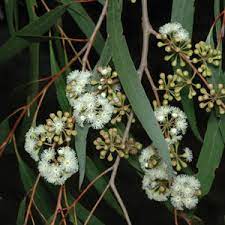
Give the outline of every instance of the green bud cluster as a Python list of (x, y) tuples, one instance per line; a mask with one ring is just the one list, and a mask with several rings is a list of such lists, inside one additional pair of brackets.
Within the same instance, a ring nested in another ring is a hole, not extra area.
[[(114, 110), (113, 112), (114, 116), (112, 118), (110, 123), (115, 124), (122, 121), (123, 116), (129, 116), (131, 112), (131, 107), (129, 103), (128, 102), (126, 95), (122, 92), (117, 72), (116, 71), (112, 71), (111, 67), (107, 66), (108, 67), (98, 67), (98, 71), (101, 77), (97, 80), (92, 80), (91, 83), (93, 86), (97, 86), (97, 93), (101, 93), (102, 96), (108, 98), (109, 102), (114, 106)], [(136, 122), (134, 118), (132, 122)]]
[[(111, 120), (111, 123), (114, 124), (118, 122), (121, 122), (124, 115), (129, 116), (131, 111), (131, 107), (130, 104), (127, 104), (127, 100), (126, 95), (119, 91), (120, 92), (115, 92), (111, 94), (113, 95), (108, 96), (108, 98), (110, 102), (114, 107), (113, 116)], [(135, 122), (135, 120), (131, 121), (134, 122)]]
[(225, 106), (224, 102), (225, 98), (225, 89), (223, 84), (217, 84), (216, 86), (212, 84), (209, 84), (208, 86), (209, 90), (208, 92), (205, 88), (201, 88), (200, 91), (202, 95), (199, 95), (198, 97), (199, 103), (200, 101), (199, 106), (201, 108), (205, 108), (206, 111), (209, 112), (215, 107), (219, 109), (219, 113), (224, 115), (225, 111)]
[[(46, 135), (48, 142), (53, 143), (60, 145), (66, 142), (67, 143), (71, 141), (71, 136), (75, 136), (77, 133), (75, 129), (75, 121), (73, 117), (71, 116), (69, 112), (56, 111), (58, 112), (56, 114), (52, 113), (48, 116), (51, 117), (46, 120), (46, 124), (44, 126), (46, 131)], [(56, 125), (58, 122), (58, 121), (62, 122), (63, 126), (60, 132), (56, 129)]]
[[(164, 90), (165, 92), (163, 96), (164, 99), (163, 102), (164, 105), (167, 105), (169, 101), (173, 101), (171, 100), (175, 99), (180, 102), (181, 98), (181, 91), (184, 87), (188, 87), (189, 91), (188, 96), (188, 98), (192, 99), (197, 93), (195, 89), (199, 89), (201, 88), (201, 84), (199, 83), (193, 83), (193, 78), (194, 80), (195, 75), (191, 76), (188, 71), (184, 71), (180, 69), (177, 69), (174, 75), (169, 74), (167, 76), (163, 73), (160, 74), (160, 78), (158, 82), (159, 84), (159, 90)], [(166, 80), (167, 78), (167, 82)]]
[(178, 172), (185, 168), (187, 168), (189, 160), (188, 159), (189, 155), (185, 152), (180, 153), (179, 147), (179, 143), (177, 143), (173, 145), (170, 145), (169, 151), (172, 165), (177, 172), (178, 170)]
[(187, 64), (186, 63), (182, 58), (181, 55), (185, 55), (188, 59), (192, 56), (193, 52), (191, 49), (192, 48), (191, 41), (190, 39), (185, 41), (181, 41), (173, 36), (171, 34), (171, 36), (159, 34), (158, 33), (157, 38), (160, 40), (157, 45), (159, 46), (157, 47), (164, 47), (164, 48), (167, 53), (167, 55), (163, 58), (167, 61), (170, 61), (172, 66), (174, 67), (179, 66), (183, 67)]
[(174, 89), (175, 95), (180, 95), (181, 90), (185, 87), (188, 87), (189, 91), (188, 94), (188, 98), (191, 99), (195, 96), (196, 96), (197, 93), (195, 89), (199, 89), (201, 88), (201, 84), (199, 83), (193, 83), (193, 79), (195, 78), (195, 74), (191, 76), (187, 70), (185, 70), (177, 69), (175, 74), (176, 78), (175, 87)]
[(222, 58), (222, 56), (221, 51), (213, 48), (208, 44), (202, 41), (201, 41), (195, 45), (194, 53), (197, 56), (192, 59), (192, 62), (199, 65), (198, 70), (203, 76), (210, 76), (212, 75), (212, 71), (208, 65), (210, 65), (219, 66), (220, 62), (220, 61)]
[(159, 84), (159, 90), (164, 90), (165, 92), (163, 96), (164, 100), (163, 101), (163, 105), (167, 105), (170, 100), (171, 102), (174, 98), (178, 101), (180, 100), (180, 96), (176, 96), (174, 92), (175, 82), (177, 78), (176, 76), (170, 74), (167, 76), (163, 73), (161, 73), (160, 76), (160, 78), (158, 82)]
[(99, 67), (98, 70), (101, 76), (100, 79), (92, 80), (91, 83), (93, 86), (97, 86), (98, 92), (104, 94), (102, 95), (108, 96), (112, 95), (116, 90), (119, 84), (119, 81), (117, 72), (113, 71), (113, 73), (111, 67)]
[(130, 154), (131, 155), (134, 155), (138, 153), (138, 152), (142, 147), (142, 145), (138, 142), (136, 142), (133, 138), (129, 138), (125, 143), (124, 145), (122, 142), (122, 138), (118, 132), (119, 131), (115, 128), (111, 128), (108, 130), (101, 130), (100, 132), (100, 136), (102, 137), (99, 137), (93, 142), (96, 148), (96, 149), (100, 151), (100, 159), (105, 159), (105, 157), (108, 161), (112, 161), (115, 155), (117, 155), (121, 157), (122, 158), (128, 158)]

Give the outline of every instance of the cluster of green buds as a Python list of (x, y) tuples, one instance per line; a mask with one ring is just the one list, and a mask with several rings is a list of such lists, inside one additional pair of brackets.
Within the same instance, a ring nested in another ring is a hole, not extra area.
[(189, 59), (192, 55), (193, 53), (192, 49), (191, 51), (192, 46), (190, 42), (190, 39), (181, 41), (180, 39), (173, 35), (170, 35), (158, 34), (157, 37), (160, 40), (157, 45), (159, 46), (157, 47), (164, 47), (164, 48), (167, 53), (167, 55), (163, 58), (167, 61), (170, 61), (172, 66), (177, 67), (175, 66), (179, 66), (184, 67), (186, 64), (182, 57), (183, 55), (187, 58)]
[(176, 171), (178, 171), (178, 172), (187, 167), (189, 162), (191, 162), (193, 157), (192, 154), (191, 150), (189, 148), (185, 148), (182, 152), (183, 153), (180, 153), (179, 146), (179, 142), (178, 142), (174, 144), (169, 146), (169, 151), (172, 164)]
[(225, 106), (224, 102), (225, 98), (225, 89), (223, 84), (217, 84), (216, 87), (212, 84), (208, 84), (209, 92), (204, 88), (201, 88), (200, 91), (202, 95), (197, 96), (200, 103), (199, 106), (201, 108), (205, 108), (206, 111), (209, 112), (215, 107), (217, 106), (220, 114), (224, 114), (225, 112)]
[(174, 98), (178, 101), (182, 100), (181, 99), (181, 91), (184, 87), (188, 87), (189, 92), (188, 93), (188, 98), (191, 99), (197, 94), (196, 89), (200, 89), (202, 84), (198, 83), (193, 83), (193, 79), (195, 78), (195, 74), (191, 76), (188, 71), (184, 71), (180, 69), (177, 69), (174, 75), (169, 74), (167, 76), (163, 73), (160, 74), (160, 78), (158, 82), (159, 84), (159, 90), (161, 90), (165, 91), (164, 95), (163, 96), (163, 105), (167, 105), (170, 100), (171, 102)]
[(195, 89), (199, 89), (201, 88), (201, 84), (199, 83), (193, 83), (193, 79), (195, 78), (195, 74), (194, 74), (191, 76), (187, 70), (184, 71), (180, 69), (177, 69), (174, 76), (176, 76), (176, 79), (174, 91), (176, 96), (180, 96), (181, 89), (182, 90), (184, 87), (188, 87), (189, 91), (188, 94), (188, 98), (191, 99), (195, 96), (196, 96), (197, 93)]
[(136, 141), (135, 140), (134, 138), (130, 137), (125, 143), (125, 150), (124, 148), (125, 155), (134, 155), (138, 154), (138, 153), (142, 148), (142, 144)]
[[(121, 92), (115, 92), (110, 96), (108, 98), (110, 102), (114, 107), (113, 115), (114, 113), (114, 115), (111, 120), (111, 123), (114, 124), (121, 121), (124, 115), (129, 116), (131, 111), (131, 107), (130, 104), (127, 103), (127, 99), (126, 95), (125, 95)], [(134, 118), (132, 122), (136, 121), (134, 120)]]
[(170, 100), (171, 102), (174, 98), (178, 101), (181, 100), (179, 95), (175, 95), (174, 89), (175, 87), (175, 82), (177, 77), (173, 75), (169, 74), (170, 75), (166, 76), (165, 73), (161, 73), (160, 76), (160, 78), (158, 82), (159, 84), (159, 90), (161, 90), (165, 91), (164, 95), (163, 96), (164, 100), (163, 101), (163, 105), (167, 105)]
[(113, 71), (112, 71), (111, 67), (107, 66), (108, 67), (98, 67), (98, 70), (97, 70), (100, 74), (101, 75), (100, 79), (91, 80), (91, 84), (94, 86), (98, 85), (97, 86), (98, 92), (105, 96), (106, 97), (110, 96), (118, 89), (119, 85), (119, 81), (117, 72)]
[(208, 44), (202, 41), (201, 41), (195, 45), (195, 49), (194, 52), (196, 55), (196, 57), (192, 59), (192, 62), (196, 64), (199, 64), (198, 71), (204, 76), (210, 76), (212, 75), (212, 71), (208, 65), (209, 64), (216, 66), (219, 66), (220, 62), (220, 61), (222, 58), (222, 56), (221, 51), (213, 48)]
[(108, 130), (101, 130), (100, 133), (101, 137), (98, 137), (94, 142), (96, 149), (100, 151), (100, 159), (105, 159), (106, 157), (108, 161), (112, 161), (114, 156), (118, 155), (122, 158), (128, 158), (130, 154), (131, 155), (137, 154), (138, 150), (140, 150), (142, 147), (140, 143), (135, 141), (133, 138), (129, 138), (123, 145), (122, 140), (122, 138), (117, 129), (115, 128), (111, 128)]
[[(116, 71), (112, 71), (111, 67), (107, 66), (108, 67), (98, 67), (98, 71), (100, 74), (100, 78), (98, 79), (92, 80), (91, 83), (93, 86), (97, 86), (98, 91), (96, 92), (101, 93), (102, 96), (107, 97), (107, 98), (110, 102), (110, 104), (114, 106), (114, 110), (113, 112), (114, 116), (112, 117), (111, 122), (112, 124), (116, 124), (117, 122), (121, 122), (123, 117), (125, 116), (129, 116), (131, 112), (131, 108), (130, 104), (129, 104), (126, 96), (121, 90), (120, 81), (119, 83), (118, 75)], [(136, 122), (134, 118), (132, 122)]]
[(58, 145), (62, 145), (63, 143), (67, 143), (71, 141), (71, 137), (76, 135), (77, 133), (75, 129), (75, 121), (73, 117), (71, 116), (69, 112), (56, 111), (58, 112), (56, 114), (52, 113), (48, 116), (51, 117), (46, 120), (46, 124), (44, 125), (48, 142), (53, 143)]

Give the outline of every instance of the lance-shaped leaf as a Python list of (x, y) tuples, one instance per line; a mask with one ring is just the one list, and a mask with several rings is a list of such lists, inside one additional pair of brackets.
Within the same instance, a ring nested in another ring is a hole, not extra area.
[(117, 1), (109, 1), (108, 22), (108, 27), (109, 37), (111, 41), (112, 50), (113, 56), (113, 61), (119, 76), (120, 81), (127, 96), (134, 112), (149, 136), (152, 140), (155, 146), (159, 151), (161, 156), (168, 166), (169, 171), (172, 176), (172, 168), (170, 158), (168, 152), (168, 146), (165, 140), (154, 115), (151, 105), (149, 101), (143, 88), (137, 72), (130, 55), (128, 47), (125, 39), (122, 33), (122, 27), (121, 20), (120, 7)]
[(24, 220), (26, 208), (26, 197), (24, 197), (24, 198), (20, 203), (18, 212), (17, 216), (17, 220), (16, 224), (18, 225), (22, 225), (24, 224)]
[[(177, 22), (181, 23), (184, 28), (192, 35), (194, 18), (194, 10), (195, 12), (194, 5), (194, 0), (173, 0), (172, 10), (171, 15), (171, 21), (173, 22)], [(183, 89), (181, 93), (181, 100), (183, 107), (184, 110), (186, 114), (191, 128), (193, 132), (193, 133), (198, 140), (202, 142), (202, 138), (201, 137), (197, 126), (197, 122), (193, 100), (188, 98), (188, 91), (184, 89)]]
[(68, 6), (66, 5), (62, 5), (64, 6), (59, 6), (47, 13), (42, 16), (36, 20), (30, 23), (17, 32), (15, 32), (11, 38), (0, 48), (0, 63), (2, 63), (8, 60), (27, 47), (31, 44), (29, 41), (23, 38), (19, 37), (21, 35), (33, 35), (35, 36), (42, 35), (49, 30), (50, 27), (56, 23), (58, 18), (62, 16), (66, 10)]
[[(62, 76), (63, 76), (63, 74), (57, 78), (55, 82), (56, 91), (57, 97), (58, 102), (62, 110), (65, 112), (70, 110), (70, 107), (67, 99), (65, 89), (66, 91), (66, 85), (64, 80)], [(50, 54), (50, 59), (51, 71), (52, 75), (56, 74), (60, 70), (57, 62), (55, 56), (54, 51), (52, 46), (52, 42), (50, 40), (49, 44)]]
[(173, 22), (177, 22), (181, 23), (184, 28), (190, 33), (192, 33), (194, 18), (194, 6), (195, 0), (173, 0), (172, 10), (171, 17), (171, 21)]
[(78, 159), (79, 165), (79, 187), (80, 189), (83, 182), (85, 174), (86, 164), (86, 141), (89, 128), (89, 126), (81, 127), (78, 125), (76, 125), (76, 129), (78, 134), (75, 137), (75, 147)]
[[(34, 200), (37, 206), (41, 211), (45, 218), (49, 218), (51, 215), (53, 211), (53, 209), (51, 203), (51, 199), (48, 193), (43, 186), (39, 183), (36, 190)], [(31, 190), (34, 184), (37, 177), (37, 176), (33, 171), (22, 159), (17, 151), (16, 152), (17, 158), (18, 160), (19, 170), (21, 178), (25, 191), (27, 192)]]
[(220, 131), (219, 125), (222, 121), (215, 116), (215, 113), (212, 112), (209, 119), (203, 145), (198, 159), (197, 165), (198, 171), (197, 176), (201, 183), (202, 193), (204, 195), (208, 193), (212, 185), (215, 176), (215, 172), (219, 165), (222, 155), (224, 149), (224, 145), (222, 137)]
[(14, 23), (14, 15), (16, 4), (16, 0), (4, 0), (5, 6), (5, 10), (7, 22), (10, 35), (11, 35), (15, 32)]
[(188, 98), (188, 92), (189, 92), (188, 88), (183, 88), (181, 95), (181, 100), (184, 111), (188, 119), (188, 121), (190, 125), (192, 131), (196, 138), (201, 142), (203, 142), (202, 138), (199, 131), (197, 124), (197, 121), (195, 111), (194, 104), (193, 100)]
[[(39, 77), (39, 50), (40, 46), (39, 43), (32, 43), (29, 48), (29, 77), (28, 75), (29, 79), (28, 82), (33, 82), (33, 84), (29, 86), (28, 90), (27, 91), (27, 102), (29, 103), (34, 97), (37, 93), (38, 89), (38, 83), (37, 81)], [(36, 5), (36, 0), (26, 0), (27, 9), (29, 17), (29, 21), (31, 22), (37, 20), (38, 18), (34, 10), (34, 6)], [(31, 108), (31, 117), (35, 111), (36, 105), (35, 103)]]

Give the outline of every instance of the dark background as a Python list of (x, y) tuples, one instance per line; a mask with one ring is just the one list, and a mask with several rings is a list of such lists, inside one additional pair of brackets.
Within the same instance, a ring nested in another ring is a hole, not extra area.
[[(170, 225), (174, 224), (173, 215), (169, 213), (165, 206), (153, 201), (149, 201), (145, 194), (141, 188), (141, 180), (126, 162), (122, 161), (117, 179), (120, 192), (127, 206), (132, 221), (134, 225)], [(26, 83), (28, 79), (29, 68), (28, 70), (29, 59), (27, 51), (24, 51), (0, 67), (1, 80), (0, 85), (0, 121), (26, 101)], [(0, 160), (0, 225), (15, 225), (18, 207), (19, 203), (25, 194), (20, 179), (15, 155), (6, 152)], [(221, 166), (216, 172), (216, 178), (210, 194), (201, 200), (196, 215), (203, 219), (206, 225), (224, 225), (225, 203), (225, 187), (224, 176), (225, 172), (224, 159), (222, 159)], [(127, 0), (125, 3), (123, 17), (124, 31), (134, 63), (138, 66), (140, 58), (141, 49), (142, 33), (140, 24), (141, 20), (141, 10), (139, 1), (135, 4), (130, 4)], [(196, 7), (195, 14), (193, 38), (193, 43), (205, 39), (213, 20), (213, 7), (214, 1), (210, 0), (196, 0), (195, 7)], [(149, 3), (149, 12), (151, 23), (155, 29), (169, 21), (172, 4), (172, 0), (151, 0)], [(156, 83), (158, 74), (170, 70), (170, 68), (163, 60), (162, 56), (163, 52), (157, 48), (155, 39), (151, 39), (151, 45), (149, 59), (149, 64), (151, 71), (155, 78)], [(109, 209), (102, 203), (97, 211), (96, 215), (108, 225), (122, 225), (126, 222), (118, 217), (114, 211)], [(57, 109), (53, 87), (49, 92), (40, 113), (44, 116)], [(193, 136), (189, 130), (185, 138), (184, 143), (192, 149), (195, 157), (194, 166), (201, 147), (200, 143)], [(42, 44), (41, 51), (41, 63), (40, 74), (50, 74), (48, 55), (48, 48), (46, 44)], [(8, 31), (6, 21), (4, 17), (4, 4), (0, 3), (1, 8), (0, 33), (0, 44), (3, 44), (8, 38)], [(83, 36), (77, 27), (71, 27), (69, 15), (64, 15), (64, 28), (69, 36)], [(138, 140), (146, 146), (150, 143), (148, 139), (138, 123), (132, 130)], [(95, 22), (100, 11), (99, 5), (94, 3), (84, 4)], [(204, 134), (207, 119), (207, 115), (203, 111), (198, 111), (198, 122), (202, 134)], [(21, 24), (26, 24), (27, 18), (25, 5), (22, 0), (19, 7)], [(89, 199), (84, 200), (84, 204), (90, 208), (94, 203), (97, 198), (96, 194), (93, 190)], [(150, 99), (152, 98), (152, 94), (147, 84), (147, 80), (143, 79), (143, 84)], [(92, 54), (93, 60), (97, 60), (96, 55)], [(92, 158), (97, 156), (93, 153), (89, 153)], [(20, 151), (24, 151), (21, 147)]]

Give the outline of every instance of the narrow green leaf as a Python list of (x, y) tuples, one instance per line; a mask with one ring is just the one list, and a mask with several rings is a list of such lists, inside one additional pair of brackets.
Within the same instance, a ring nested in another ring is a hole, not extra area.
[(85, 174), (86, 164), (86, 141), (89, 128), (88, 126), (84, 127), (79, 127), (81, 126), (76, 125), (76, 129), (78, 134), (75, 137), (75, 147), (78, 159), (79, 165), (79, 187), (80, 189), (83, 182)]
[[(75, 2), (72, 4), (70, 4), (69, 8), (68, 6), (68, 11), (71, 16), (76, 23), (82, 31), (86, 36), (88, 39), (91, 36), (94, 30), (95, 26), (94, 22), (92, 20), (86, 11), (80, 3)], [(100, 54), (104, 45), (104, 39), (100, 33), (99, 31), (97, 34), (93, 45), (97, 53)], [(66, 4), (71, 3), (71, 0), (61, 0), (62, 3)]]
[(181, 96), (182, 96), (181, 100), (184, 111), (188, 119), (188, 121), (189, 123), (193, 133), (197, 139), (201, 142), (203, 142), (202, 138), (199, 132), (199, 130), (197, 124), (197, 120), (195, 114), (195, 110), (193, 100), (188, 98), (188, 94), (189, 90), (187, 88), (183, 88)]
[(32, 35), (36, 36), (38, 35), (42, 35), (49, 30), (50, 27), (56, 23), (58, 18), (63, 15), (67, 8), (67, 6), (58, 6), (58, 7), (45, 14), (36, 20), (30, 23), (17, 32), (15, 32), (13, 36), (0, 48), (0, 63), (2, 63), (8, 60), (14, 56), (22, 50), (30, 45), (30, 42), (20, 37), (17, 36), (22, 35)]
[[(35, 196), (35, 202), (37, 206), (41, 211), (43, 215), (47, 218), (50, 217), (53, 211), (51, 204), (51, 200), (48, 193), (41, 184), (39, 184), (36, 191)], [(37, 176), (32, 170), (33, 169), (29, 168), (27, 164), (19, 157), (18, 160), (19, 166), (19, 170), (22, 182), (24, 186), (25, 191), (30, 191), (34, 184)]]
[(163, 159), (168, 166), (168, 170), (172, 176), (172, 168), (170, 158), (168, 152), (168, 146), (165, 140), (154, 115), (151, 105), (142, 86), (135, 67), (130, 56), (129, 50), (127, 44), (123, 35), (122, 34), (122, 26), (121, 21), (120, 8), (117, 1), (109, 1), (108, 24), (108, 29), (109, 35), (111, 42), (114, 63), (124, 90), (131, 104), (133, 110), (136, 115), (149, 136), (152, 140), (154, 145), (159, 151)]
[(212, 185), (215, 176), (215, 172), (219, 165), (222, 155), (224, 149), (224, 145), (222, 137), (219, 129), (219, 125), (222, 121), (215, 116), (215, 113), (212, 112), (209, 119), (203, 145), (198, 159), (197, 165), (198, 171), (197, 176), (201, 183), (202, 190), (202, 194), (205, 195), (208, 193)]
[(18, 225), (22, 225), (24, 224), (24, 220), (26, 207), (26, 196), (20, 203), (17, 217), (17, 221), (16, 224)]
[[(66, 95), (65, 91), (66, 87), (65, 81), (64, 80), (62, 76), (63, 76), (63, 74), (57, 78), (55, 82), (56, 92), (58, 102), (62, 110), (65, 112), (70, 110), (70, 108)], [(51, 71), (52, 75), (56, 74), (60, 70), (57, 62), (55, 56), (54, 51), (52, 46), (52, 42), (50, 41), (49, 43), (50, 57)]]
[(11, 35), (15, 32), (14, 23), (14, 16), (15, 2), (16, 4), (15, 0), (4, 0), (5, 6), (5, 10), (7, 22), (9, 30), (10, 35)]
[[(214, 0), (214, 18), (215, 18), (219, 15), (221, 10), (220, 9), (220, 2), (222, 1), (218, 0)], [(216, 24), (216, 33), (218, 34), (220, 32), (221, 28), (221, 20), (218, 20)]]
[[(173, 3), (171, 15), (171, 21), (174, 22), (178, 22), (182, 24), (184, 28), (188, 30), (188, 31), (192, 36), (194, 17), (194, 0), (173, 0)], [(184, 111), (187, 115), (188, 121), (193, 132), (193, 133), (198, 140), (202, 142), (202, 138), (201, 137), (197, 126), (197, 122), (193, 100), (189, 99), (188, 96), (188, 91), (187, 89), (183, 89), (181, 93), (181, 100)]]
[[(29, 78), (28, 82), (33, 82), (32, 85), (29, 86), (27, 90), (27, 102), (30, 103), (31, 101), (36, 95), (38, 91), (38, 87), (39, 69), (39, 43), (34, 43), (36, 44), (31, 44), (29, 48), (29, 61), (30, 59), (29, 66)], [(31, 109), (31, 116), (35, 112), (36, 104), (34, 104)]]
[[(222, 62), (219, 67), (211, 66), (210, 67), (211, 71), (212, 69), (212, 76), (210, 78), (206, 79), (211, 83), (215, 85), (218, 85), (216, 84), (221, 83), (225, 85), (225, 73), (222, 69)], [(224, 143), (225, 143), (225, 115), (218, 115), (216, 116), (220, 117), (221, 123), (219, 123), (219, 126)], [(215, 48), (215, 44), (213, 38), (213, 30), (211, 29), (207, 37), (206, 42)], [(222, 48), (222, 46), (218, 48)]]
[(194, 19), (194, 6), (195, 0), (173, 0), (172, 10), (171, 17), (171, 21), (173, 22), (177, 22), (181, 23), (184, 28), (191, 34), (192, 34), (192, 31)]
[(112, 57), (112, 53), (110, 43), (110, 41), (108, 37), (105, 42), (103, 50), (102, 50), (100, 58), (96, 65), (94, 70), (96, 70), (97, 66), (107, 66), (110, 61)]
[(34, 10), (36, 9), (33, 7), (37, 6), (37, 4), (36, 0), (26, 0), (26, 7), (27, 5), (28, 14), (30, 21), (36, 20), (38, 17), (35, 12)]

